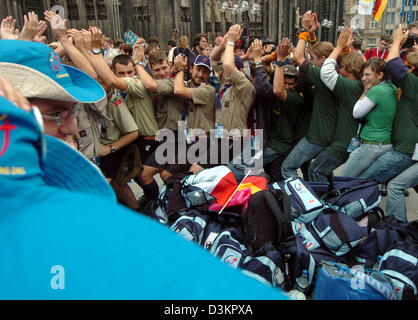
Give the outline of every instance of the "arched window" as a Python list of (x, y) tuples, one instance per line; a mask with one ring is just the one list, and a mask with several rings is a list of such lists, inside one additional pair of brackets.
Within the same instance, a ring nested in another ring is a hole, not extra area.
[(86, 12), (87, 16), (87, 20), (94, 20), (96, 19), (94, 5), (94, 1), (92, 0), (85, 0)]
[(70, 20), (80, 20), (78, 6), (76, 2), (76, 0), (67, 0), (68, 18)]
[(107, 20), (108, 18), (107, 8), (106, 4), (104, 0), (97, 0), (96, 2), (97, 6), (98, 16), (100, 20)]

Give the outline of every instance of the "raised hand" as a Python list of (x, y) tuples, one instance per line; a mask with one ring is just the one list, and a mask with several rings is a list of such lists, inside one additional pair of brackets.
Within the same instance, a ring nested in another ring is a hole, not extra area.
[(74, 46), (81, 51), (83, 51), (87, 50), (87, 47), (85, 39), (83, 34), (80, 30), (74, 29), (70, 29), (67, 33), (71, 40), (73, 38)]
[(144, 43), (143, 39), (139, 39), (135, 44), (133, 48), (133, 53), (134, 51), (133, 58), (134, 62), (142, 62), (144, 61), (145, 51)]
[(337, 47), (338, 47), (343, 50), (346, 50), (351, 47), (351, 46), (353, 42), (352, 34), (352, 30), (349, 28), (345, 28), (340, 34), (337, 41)]
[(255, 39), (252, 44), (251, 46), (254, 57), (254, 60), (260, 60), (263, 54), (263, 44), (261, 40), (257, 39)]
[(63, 19), (57, 14), (51, 11), (46, 11), (44, 12), (45, 20), (49, 22), (53, 30), (54, 36), (57, 41), (64, 40), (62, 39), (67, 38), (67, 19)]
[(38, 16), (33, 12), (29, 12), (28, 14), (24, 16), (24, 25), (22, 31), (20, 35), (20, 39), (28, 41), (33, 41), (38, 32)]
[(104, 36), (99, 28), (90, 26), (89, 29), (89, 30), (91, 34), (91, 47), (95, 49), (101, 49), (103, 45), (104, 37)]
[(276, 50), (277, 61), (283, 61), (290, 55), (291, 51), (291, 44), (290, 40), (286, 37), (281, 40), (280, 41)]
[(46, 43), (46, 37), (42, 35), (46, 30), (47, 29), (47, 25), (45, 21), (41, 20), (38, 23), (38, 31), (33, 40), (33, 41), (38, 42)]
[(180, 54), (176, 56), (174, 60), (174, 69), (177, 71), (185, 71), (187, 68), (187, 57), (184, 57)]
[(240, 25), (236, 24), (232, 26), (231, 26), (229, 30), (225, 36), (227, 42), (231, 41), (232, 42), (236, 43), (239, 39), (240, 40), (243, 30), (242, 30)]
[(9, 16), (2, 20), (0, 28), (0, 35), (1, 39), (15, 40), (19, 39), (19, 30), (15, 28), (16, 21), (13, 17)]
[(406, 31), (404, 27), (400, 24), (394, 33), (394, 42), (397, 42), (401, 44), (402, 45), (406, 40), (408, 36), (409, 32), (410, 31)]

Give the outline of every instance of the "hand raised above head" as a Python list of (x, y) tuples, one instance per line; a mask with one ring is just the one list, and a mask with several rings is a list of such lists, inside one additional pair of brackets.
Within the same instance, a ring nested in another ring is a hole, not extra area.
[(290, 55), (291, 51), (291, 44), (290, 40), (286, 37), (287, 38), (284, 38), (280, 41), (276, 50), (276, 54), (277, 58), (278, 61), (282, 61), (284, 60)]
[(29, 12), (28, 14), (24, 16), (24, 25), (22, 31), (20, 35), (20, 39), (29, 41), (33, 41), (34, 38), (38, 32), (38, 16), (33, 12)]
[(0, 38), (2, 39), (11, 40), (15, 40), (19, 39), (20, 35), (19, 29), (15, 29), (16, 21), (13, 17), (9, 16), (2, 20), (0, 28)]

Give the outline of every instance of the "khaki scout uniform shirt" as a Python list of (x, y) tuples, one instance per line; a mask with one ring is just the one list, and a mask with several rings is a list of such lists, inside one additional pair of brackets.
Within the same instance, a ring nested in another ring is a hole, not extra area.
[(100, 152), (100, 140), (101, 124), (105, 117), (105, 109), (108, 102), (107, 98), (105, 98), (99, 102), (93, 103), (85, 103), (87, 104), (80, 103), (79, 106), (81, 110), (78, 117), (77, 121), (78, 125), (79, 143), (79, 150), (87, 159), (91, 160), (99, 156)]
[(103, 122), (102, 127), (102, 136), (100, 140), (101, 144), (107, 145), (111, 144), (117, 141), (124, 135), (138, 130), (138, 127), (131, 114), (123, 98), (117, 95), (113, 94), (109, 102), (106, 106), (105, 111), (106, 116)]
[(188, 88), (190, 88), (192, 99), (189, 104), (188, 115), (187, 127), (190, 129), (200, 129), (206, 132), (206, 133), (210, 133), (210, 129), (214, 129), (215, 121), (215, 109), (216, 105), (215, 94), (216, 93), (215, 88), (208, 84), (202, 84), (198, 86), (195, 85), (191, 79), (187, 83)]
[(186, 101), (183, 99), (179, 98), (174, 95), (174, 79), (168, 79), (164, 80), (157, 80), (158, 87), (156, 95), (158, 100), (157, 105), (155, 117), (158, 125), (160, 129), (165, 128), (174, 131), (178, 131), (178, 122), (182, 120), (182, 114)]
[(225, 129), (229, 132), (234, 129), (238, 129), (241, 135), (243, 134), (243, 129), (247, 129), (247, 122), (249, 110), (253, 104), (256, 95), (255, 88), (242, 71), (236, 70), (229, 79), (225, 79), (223, 75), (223, 65), (218, 63), (214, 65), (214, 70), (218, 73), (221, 83), (224, 84), (226, 80), (230, 81), (231, 86), (224, 94), (222, 101), (222, 109), (216, 108), (216, 114), (215, 123), (219, 122), (223, 124)]
[(154, 115), (153, 99), (152, 95), (148, 92), (139, 79), (135, 77), (136, 78), (124, 78), (128, 85), (128, 88), (126, 92), (127, 96), (126, 103), (127, 101), (127, 106), (137, 124), (139, 131), (139, 136), (154, 136), (159, 129)]

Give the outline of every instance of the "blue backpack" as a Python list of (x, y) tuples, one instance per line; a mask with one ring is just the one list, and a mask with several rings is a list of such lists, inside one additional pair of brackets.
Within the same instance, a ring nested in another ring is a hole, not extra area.
[(171, 229), (187, 240), (197, 242), (195, 243), (201, 244), (203, 238), (204, 232), (207, 222), (207, 217), (196, 210), (192, 209), (184, 213), (171, 225)]
[(368, 233), (367, 227), (362, 227), (350, 216), (334, 210), (329, 207), (322, 212), (312, 224), (314, 231), (315, 229), (317, 235), (329, 250), (338, 256), (344, 255), (356, 246), (363, 239), (367, 237)]
[(215, 256), (220, 258), (224, 262), (234, 268), (243, 267), (244, 260), (248, 255), (248, 251), (246, 247), (242, 244), (244, 239), (241, 233), (235, 228), (231, 227), (221, 231), (214, 241), (210, 249), (210, 253)]
[(375, 263), (377, 263), (379, 256), (383, 256), (393, 245), (404, 242), (405, 240), (412, 239), (411, 241), (418, 242), (418, 221), (408, 222), (402, 222), (392, 216), (387, 216), (380, 220), (371, 230), (371, 232), (367, 238), (363, 243), (353, 250), (353, 255), (357, 263), (361, 263), (367, 268), (373, 267)]
[(272, 188), (284, 191), (289, 197), (291, 201), (292, 219), (305, 223), (311, 222), (321, 213), (324, 208), (324, 206), (313, 190), (310, 187), (302, 178), (296, 177), (292, 177), (282, 182), (276, 182), (272, 184)]
[(320, 195), (322, 202), (334, 209), (345, 213), (358, 221), (368, 214), (369, 212), (378, 207), (381, 201), (381, 197), (378, 185), (376, 182), (370, 180), (355, 178), (337, 177), (333, 180), (329, 177), (328, 183), (324, 182), (309, 182), (309, 186)]
[(271, 243), (267, 243), (259, 249), (253, 256), (247, 256), (243, 263), (243, 273), (267, 285), (275, 287), (285, 288), (285, 275), (283, 256)]
[(392, 287), (394, 288), (396, 297), (400, 300), (416, 300), (418, 297), (418, 242), (413, 242), (408, 240), (406, 241), (397, 243), (394, 245), (381, 257), (378, 270), (387, 276), (391, 279)]
[(315, 287), (313, 293), (313, 300), (396, 300), (390, 281), (385, 275), (377, 271), (370, 269), (358, 268), (350, 268), (345, 265), (335, 262), (329, 261), (327, 262), (322, 262), (315, 283)]

